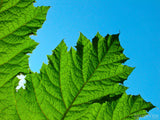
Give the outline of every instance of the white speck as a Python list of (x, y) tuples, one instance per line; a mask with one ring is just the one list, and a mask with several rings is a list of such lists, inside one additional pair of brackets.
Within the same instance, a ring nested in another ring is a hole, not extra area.
[(22, 74), (21, 74), (16, 76), (18, 77), (16, 78), (20, 79), (19, 84), (16, 88), (16, 92), (18, 92), (18, 90), (22, 87), (24, 90), (25, 88), (24, 84), (26, 83), (25, 77), (27, 76)]

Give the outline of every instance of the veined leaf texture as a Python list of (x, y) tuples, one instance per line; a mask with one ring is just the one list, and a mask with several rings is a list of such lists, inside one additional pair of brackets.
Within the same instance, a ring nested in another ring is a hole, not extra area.
[[(41, 28), (41, 27), (46, 18), (46, 15), (49, 8), (44, 6), (40, 7), (33, 7), (34, 0), (1, 0), (0, 9), (0, 120), (135, 120), (148, 114), (148, 111), (155, 107), (149, 102), (144, 101), (140, 96), (127, 95), (125, 92), (127, 88), (123, 84), (134, 68), (122, 64), (128, 59), (123, 53), (123, 49), (120, 44), (119, 39), (119, 34), (109, 35), (102, 37), (98, 32), (91, 42), (81, 32), (76, 46), (76, 50), (72, 47), (68, 52), (64, 39), (53, 51), (53, 55), (48, 55), (49, 65), (43, 64), (40, 73), (34, 73), (29, 70), (27, 53), (31, 53), (38, 44), (28, 36), (34, 34), (35, 36), (37, 29)], [(26, 74), (26, 90), (20, 89), (17, 93), (15, 88), (18, 84), (18, 79), (16, 76), (20, 73)]]

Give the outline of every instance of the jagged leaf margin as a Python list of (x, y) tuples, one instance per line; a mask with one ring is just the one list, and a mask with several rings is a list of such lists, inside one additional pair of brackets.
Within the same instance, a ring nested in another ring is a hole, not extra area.
[[(33, 50), (38, 44), (28, 36), (31, 35), (36, 35), (36, 33), (37, 29), (41, 28), (41, 27), (43, 23), (46, 19), (46, 15), (49, 8), (50, 7), (34, 7), (33, 4), (34, 0), (2, 0), (0, 6), (0, 119), (5, 120), (5, 119), (9, 120), (18, 119), (16, 107), (16, 103), (14, 93), (15, 95), (15, 89), (13, 89), (13, 85), (12, 80), (16, 75), (20, 73), (27, 74), (29, 71), (28, 59), (29, 57), (26, 53), (31, 53)], [(18, 79), (17, 82), (19, 81)]]
[[(107, 35), (106, 37), (102, 37), (98, 32), (94, 39), (93, 37), (92, 44), (81, 32), (77, 44), (77, 52), (73, 47), (67, 52), (67, 47), (63, 40), (56, 48), (53, 52), (53, 54), (48, 56), (49, 61), (48, 65), (44, 64), (43, 65), (39, 73), (32, 73), (27, 76), (27, 87), (25, 91), (21, 89), (16, 95), (16, 101), (22, 101), (17, 103), (17, 109), (19, 113), (21, 119), (29, 120), (30, 119), (34, 120), (38, 119), (51, 120), (110, 120), (119, 120), (123, 119), (130, 120), (134, 120), (142, 116), (147, 115), (146, 110), (149, 110), (155, 107), (151, 103), (145, 102), (141, 97), (137, 96), (136, 97), (128, 96), (125, 93), (126, 87), (119, 84), (124, 82), (127, 78), (134, 68), (122, 65), (128, 59), (123, 53), (123, 49), (120, 45), (118, 36), (120, 34), (112, 35)], [(115, 96), (119, 100), (115, 101)], [(125, 108), (120, 108), (123, 106)], [(124, 112), (129, 111), (131, 112)]]
[[(28, 73), (28, 67), (24, 67), (28, 62), (27, 57), (24, 59), (25, 54), (32, 51), (36, 44), (33, 40), (32, 45), (25, 48), (23, 48), (28, 41), (31, 40), (27, 35), (34, 34), (41, 25), (45, 19), (45, 15), (49, 7), (41, 7), (35, 8), (33, 5), (33, 0), (17, 0), (13, 1), (5, 0), (0, 10), (1, 26), (1, 30), (5, 30), (0, 35), (3, 45), (7, 44), (7, 45), (11, 44), (11, 49), (7, 54), (6, 50), (1, 49), (1, 65), (2, 76), (8, 78), (8, 80), (4, 79), (1, 83), (0, 92), (1, 90), (0, 97), (0, 118), (4, 120), (14, 119), (27, 120), (35, 120), (39, 119), (43, 120), (48, 119), (52, 120), (84, 119), (94, 120), (110, 119), (110, 117), (115, 120), (123, 119), (127, 119), (129, 120), (139, 118), (139, 116), (147, 114), (146, 109), (148, 111), (154, 107), (151, 103), (148, 103), (138, 96), (134, 97), (127, 96), (124, 92), (127, 88), (119, 84), (126, 80), (129, 74), (132, 72), (133, 68), (120, 64), (125, 62), (128, 58), (123, 53), (123, 49), (120, 45), (118, 38), (118, 35), (108, 35), (104, 38), (98, 33), (91, 43), (85, 36), (81, 34), (76, 47), (77, 51), (72, 48), (67, 53), (67, 48), (63, 40), (53, 52), (54, 55), (48, 56), (49, 61), (48, 65), (43, 64), (40, 74), (34, 73), (27, 74), (27, 88), (25, 91), (21, 89), (17, 94), (15, 91), (18, 79), (14, 77), (18, 72)], [(37, 19), (27, 23), (23, 27), (24, 17), (29, 18), (27, 16), (29, 12), (37, 13), (38, 16), (42, 17), (40, 24), (37, 23)], [(13, 50), (17, 48), (20, 42), (22, 49), (23, 47), (22, 53), (12, 55)], [(9, 71), (11, 67), (16, 71), (12, 76), (8, 77)], [(114, 96), (121, 96), (123, 93), (122, 97), (118, 97), (118, 100), (114, 101)], [(26, 39), (25, 44), (21, 44), (22, 39)], [(21, 13), (24, 15), (17, 15), (16, 10)], [(122, 110), (127, 111), (121, 116)], [(23, 25), (20, 29), (16, 25)], [(9, 66), (2, 66), (8, 62)], [(122, 109), (121, 109), (121, 105), (127, 105)], [(21, 7), (26, 9), (20, 12)], [(20, 66), (18, 71), (15, 66)], [(106, 112), (106, 109), (110, 109), (109, 113)], [(36, 9), (43, 10), (37, 12)], [(134, 111), (135, 107), (140, 106)], [(127, 113), (129, 109), (132, 112)], [(6, 71), (6, 75), (2, 73)], [(139, 99), (138, 102), (135, 98)], [(32, 10), (29, 10), (31, 6)], [(23, 12), (27, 9), (27, 12)], [(31, 26), (32, 30), (29, 30)], [(17, 40), (16, 37), (20, 37)], [(20, 64), (21, 62), (26, 64)], [(15, 64), (13, 66), (9, 64)], [(16, 16), (11, 16), (13, 14)], [(22, 23), (18, 21), (23, 21)]]

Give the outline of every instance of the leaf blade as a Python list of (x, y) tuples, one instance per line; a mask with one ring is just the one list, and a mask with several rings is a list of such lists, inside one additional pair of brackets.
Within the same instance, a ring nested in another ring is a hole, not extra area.
[(17, 108), (17, 104), (15, 92), (15, 84), (18, 85), (18, 81), (20, 81), (16, 78), (16, 75), (20, 73), (27, 74), (29, 73), (29, 68), (28, 61), (29, 55), (27, 55), (27, 53), (31, 53), (35, 47), (39, 44), (33, 40), (29, 37), (29, 35), (34, 34), (35, 36), (37, 29), (41, 28), (41, 27), (43, 23), (46, 19), (46, 14), (49, 8), (50, 7), (34, 7), (33, 4), (34, 0), (4, 0), (0, 7), (0, 94), (0, 119), (4, 119), (2, 120), (9, 119), (20, 119), (20, 115), (18, 113)]

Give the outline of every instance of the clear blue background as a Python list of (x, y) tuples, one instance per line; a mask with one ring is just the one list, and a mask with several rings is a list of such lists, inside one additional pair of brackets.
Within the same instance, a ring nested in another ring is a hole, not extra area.
[(136, 95), (140, 94), (147, 102), (151, 102), (159, 108), (152, 109), (149, 113), (151, 115), (140, 119), (143, 120), (160, 120), (160, 60), (160, 0), (37, 0), (36, 6), (44, 5), (52, 7), (48, 10), (47, 19), (42, 28), (38, 31), (37, 36), (31, 36), (34, 40), (40, 43), (31, 55), (30, 60), (30, 66), (32, 71), (38, 72), (41, 67), (43, 62), (48, 64), (47, 55), (52, 54), (52, 50), (60, 43), (63, 38), (66, 43), (69, 51), (71, 46), (75, 46), (79, 36), (79, 32), (82, 32), (85, 36), (91, 40), (96, 34), (98, 30), (101, 35), (105, 36), (107, 34), (115, 34), (121, 32), (119, 37), (122, 47), (125, 49), (124, 52), (125, 55), (130, 58), (125, 64), (136, 68), (125, 82), (125, 86), (130, 87), (127, 91), (128, 94)]

